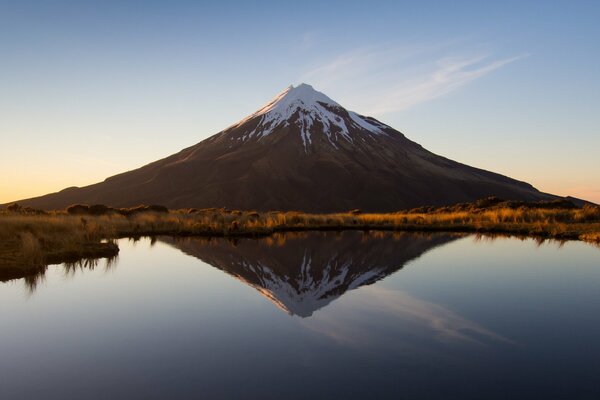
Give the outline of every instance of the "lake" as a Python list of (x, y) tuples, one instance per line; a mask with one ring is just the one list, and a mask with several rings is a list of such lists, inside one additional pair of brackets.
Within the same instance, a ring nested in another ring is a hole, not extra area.
[(293, 399), (410, 398), (511, 399), (551, 398), (588, 399), (600, 397), (600, 249), (580, 242), (554, 242), (444, 234), (406, 234), (356, 231), (281, 234), (261, 239), (144, 238), (119, 240), (119, 258), (48, 267), (34, 275), (0, 283), (0, 399), (107, 399), (200, 398)]

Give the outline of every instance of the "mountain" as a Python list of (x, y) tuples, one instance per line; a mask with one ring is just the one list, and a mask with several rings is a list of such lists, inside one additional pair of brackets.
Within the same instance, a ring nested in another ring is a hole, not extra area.
[(350, 290), (374, 283), (401, 269), (406, 264), (436, 247), (450, 243), (462, 236), (446, 234), (374, 233), (351, 231), (339, 232), (312, 232), (279, 234), (273, 237), (257, 239), (244, 238), (233, 241), (223, 238), (185, 238), (163, 237), (158, 240), (221, 270), (252, 287), (286, 313), (303, 317), (311, 316), (315, 311), (326, 306)]
[(75, 203), (96, 204), (124, 207), (146, 204), (160, 204), (172, 208), (198, 207), (226, 207), (232, 209), (278, 210), (298, 210), (316, 212), (340, 211), (358, 208), (367, 211), (391, 211), (425, 205), (445, 205), (470, 201), (489, 196), (495, 196), (509, 200), (540, 200), (554, 198), (538, 191), (530, 185), (501, 175), (465, 165), (431, 153), (393, 128), (371, 117), (363, 116), (348, 110), (307, 84), (302, 84), (296, 87), (290, 86), (257, 112), (201, 142), (180, 152), (137, 169), (107, 178), (103, 182), (80, 188), (69, 188), (57, 193), (19, 201), (24, 206), (47, 209), (59, 209)]

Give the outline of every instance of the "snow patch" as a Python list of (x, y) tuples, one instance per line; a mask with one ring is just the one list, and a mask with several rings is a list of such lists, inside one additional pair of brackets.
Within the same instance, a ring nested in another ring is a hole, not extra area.
[(253, 119), (260, 117), (256, 127), (242, 136), (242, 142), (254, 137), (260, 139), (269, 135), (281, 126), (285, 127), (294, 124), (299, 128), (303, 145), (306, 153), (312, 143), (312, 139), (317, 132), (317, 125), (321, 126), (321, 133), (325, 134), (330, 144), (336, 148), (335, 142), (338, 141), (338, 136), (350, 143), (354, 143), (350, 128), (376, 135), (386, 134), (384, 130), (387, 126), (366, 118), (354, 112), (347, 111), (340, 105), (321, 92), (315, 90), (312, 86), (303, 83), (295, 87), (291, 85), (263, 107), (231, 128), (236, 128)]
[(236, 277), (254, 288), (280, 308), (291, 315), (297, 315), (303, 317), (307, 317), (311, 315), (317, 310), (327, 305), (340, 296), (346, 291), (355, 289), (363, 285), (377, 281), (386, 275), (384, 267), (373, 267), (366, 271), (358, 273), (350, 273), (354, 260), (351, 258), (341, 260), (338, 254), (332, 254), (323, 269), (319, 279), (314, 278), (318, 272), (313, 267), (313, 259), (306, 250), (299, 265), (298, 274), (292, 277), (278, 274), (266, 265), (260, 262), (254, 264), (244, 261), (234, 263), (251, 272), (257, 278), (258, 284), (249, 281), (239, 274)]

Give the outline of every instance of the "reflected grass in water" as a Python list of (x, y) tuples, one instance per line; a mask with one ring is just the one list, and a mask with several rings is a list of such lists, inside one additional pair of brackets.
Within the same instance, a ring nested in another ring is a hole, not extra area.
[[(19, 279), (23, 279), (24, 284), (29, 294), (33, 294), (44, 281), (48, 270), (49, 266), (42, 266), (37, 268), (22, 270), (24, 269), (16, 269), (11, 271), (7, 269), (6, 270), (0, 269), (0, 282), (4, 282)], [(113, 256), (104, 258), (86, 258), (71, 262), (64, 263), (54, 268), (61, 268), (65, 277), (74, 277), (77, 272), (93, 271), (99, 266), (102, 260), (104, 270), (108, 272), (114, 270), (118, 264), (118, 256)], [(7, 271), (12, 272), (10, 275)]]

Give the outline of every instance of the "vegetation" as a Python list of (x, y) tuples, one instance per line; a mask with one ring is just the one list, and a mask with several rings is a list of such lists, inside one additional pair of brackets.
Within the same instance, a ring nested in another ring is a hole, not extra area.
[(0, 212), (0, 268), (29, 268), (92, 257), (111, 257), (118, 253), (118, 248), (112, 240), (116, 238), (163, 235), (235, 236), (259, 236), (270, 235), (276, 232), (310, 230), (346, 230), (351, 229), (372, 230), (473, 232), (524, 235), (562, 240), (582, 240), (600, 244), (600, 207), (592, 204), (578, 207), (567, 201), (531, 203), (517, 202), (504, 202), (494, 197), (473, 203), (440, 208), (429, 207), (383, 214), (369, 213), (353, 210), (345, 213), (313, 214), (291, 211), (256, 212), (221, 209), (195, 209), (169, 210), (160, 206), (142, 206), (125, 209), (116, 209), (100, 205), (73, 205), (62, 211), (46, 212), (12, 205)]

